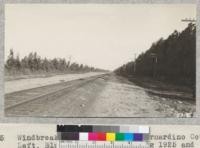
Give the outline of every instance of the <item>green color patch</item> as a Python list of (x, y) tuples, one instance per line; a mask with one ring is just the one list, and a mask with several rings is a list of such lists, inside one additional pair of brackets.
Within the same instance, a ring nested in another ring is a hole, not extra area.
[(123, 141), (124, 139), (124, 134), (122, 133), (116, 133), (116, 141)]

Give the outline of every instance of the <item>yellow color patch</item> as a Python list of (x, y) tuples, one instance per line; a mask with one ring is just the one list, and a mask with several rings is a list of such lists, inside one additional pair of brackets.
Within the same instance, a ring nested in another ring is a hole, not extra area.
[(115, 133), (106, 133), (106, 141), (115, 141)]

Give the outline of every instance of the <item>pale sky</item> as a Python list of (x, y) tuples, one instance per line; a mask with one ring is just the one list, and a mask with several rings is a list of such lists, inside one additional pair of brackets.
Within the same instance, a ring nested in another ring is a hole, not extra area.
[(187, 25), (187, 23), (181, 22), (181, 19), (188, 18), (196, 18), (196, 5), (192, 4), (112, 4), (6, 4), (5, 13), (5, 57), (6, 59), (11, 48), (22, 57), (35, 50), (41, 57), (54, 58), (54, 57), (67, 59), (72, 55), (72, 61), (104, 69), (112, 70), (134, 59), (134, 54), (139, 54), (149, 48), (153, 42), (157, 41), (161, 37), (165, 38), (175, 30), (182, 31)]

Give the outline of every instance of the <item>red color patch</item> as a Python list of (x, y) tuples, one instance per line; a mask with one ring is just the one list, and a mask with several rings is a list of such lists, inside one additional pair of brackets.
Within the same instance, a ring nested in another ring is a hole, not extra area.
[(100, 141), (106, 141), (106, 133), (97, 133), (97, 140)]

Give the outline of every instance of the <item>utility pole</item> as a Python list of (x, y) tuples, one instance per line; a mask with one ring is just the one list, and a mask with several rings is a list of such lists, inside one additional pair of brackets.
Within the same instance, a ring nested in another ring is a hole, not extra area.
[(181, 20), (183, 22), (196, 23), (196, 21), (193, 17), (193, 19), (189, 18), (186, 18)]
[(69, 69), (71, 62), (72, 56), (71, 55), (68, 57), (68, 61), (67, 66)]
[(136, 72), (136, 58), (137, 54), (135, 53), (134, 66), (134, 75)]
[(70, 64), (71, 62), (71, 60), (72, 56), (70, 54), (69, 59)]
[(158, 59), (156, 54), (155, 53), (151, 53), (150, 55), (152, 58), (152, 75), (154, 79), (156, 76), (156, 72)]

